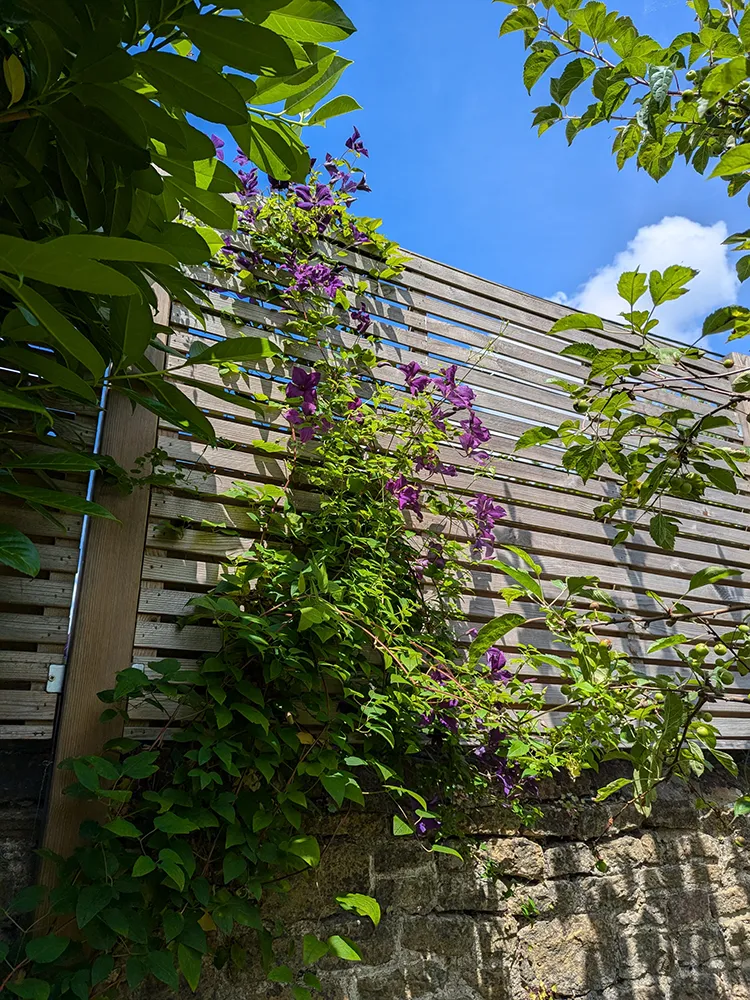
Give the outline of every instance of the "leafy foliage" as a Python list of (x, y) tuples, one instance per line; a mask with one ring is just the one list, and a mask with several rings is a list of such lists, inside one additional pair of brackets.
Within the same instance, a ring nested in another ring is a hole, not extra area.
[[(304, 181), (311, 163), (300, 134), (305, 123), (324, 124), (328, 117), (358, 107), (351, 98), (339, 97), (319, 107), (348, 65), (328, 43), (346, 39), (355, 28), (335, 0), (289, 0), (280, 3), (200, 6), (189, 0), (58, 0), (53, 4), (11, 0), (3, 10), (0, 97), (0, 354), (4, 369), (0, 408), (4, 469), (0, 487), (54, 520), (51, 510), (71, 509), (54, 478), (60, 451), (70, 456), (89, 450), (70, 415), (98, 403), (104, 390), (119, 393), (213, 444), (212, 426), (160, 364), (155, 288), (160, 286), (199, 317), (202, 292), (181, 266), (205, 263), (222, 240), (213, 229), (233, 229), (236, 215), (229, 196), (242, 197), (243, 180), (226, 165), (220, 145), (194, 125), (191, 116), (231, 127), (245, 162), (254, 163), (280, 180)], [(0, 561), (26, 573), (38, 573), (38, 556), (10, 533), (0, 547)], [(91, 465), (114, 477), (124, 489), (151, 478), (95, 460)], [(43, 441), (48, 459), (31, 467), (21, 462), (30, 438)], [(249, 359), (259, 343), (232, 342), (236, 360)], [(101, 516), (102, 510), (79, 500), (77, 511)], [(232, 360), (204, 355), (202, 363)], [(19, 493), (18, 485), (36, 490), (31, 496)]]

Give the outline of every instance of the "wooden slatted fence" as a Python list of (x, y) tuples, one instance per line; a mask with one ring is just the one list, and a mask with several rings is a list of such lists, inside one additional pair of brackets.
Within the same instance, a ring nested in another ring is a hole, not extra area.
[[(373, 261), (351, 253), (343, 261), (354, 281), (364, 281), (366, 290), (355, 302), (370, 312), (379, 363), (374, 376), (401, 389), (404, 379), (395, 366), (415, 359), (428, 371), (453, 363), (459, 366), (459, 377), (474, 389), (477, 409), (491, 433), (492, 472), (477, 477), (457, 449), (446, 446), (441, 457), (461, 468), (451, 487), (465, 494), (485, 492), (499, 499), (509, 514), (497, 529), (499, 539), (526, 548), (542, 566), (545, 588), (562, 575), (595, 575), (627, 607), (646, 614), (654, 607), (647, 590), (677, 598), (694, 572), (708, 563), (737, 566), (745, 576), (702, 590), (700, 606), (717, 614), (716, 622), (729, 628), (750, 606), (750, 489), (731, 495), (713, 489), (702, 503), (670, 498), (664, 507), (684, 519), (675, 553), (655, 549), (646, 531), (639, 529), (626, 545), (611, 547), (614, 529), (593, 520), (593, 508), (616, 489), (613, 479), (604, 473), (585, 484), (561, 468), (562, 451), (553, 444), (514, 454), (515, 441), (530, 425), (558, 423), (573, 412), (568, 397), (548, 381), (554, 377), (581, 380), (581, 364), (558, 353), (565, 344), (583, 340), (603, 349), (629, 343), (628, 332), (612, 323), (597, 333), (573, 331), (550, 338), (548, 329), (569, 310), (417, 256), (398, 279), (381, 283), (371, 277)], [(152, 490), (135, 636), (134, 663), (172, 654), (187, 664), (218, 647), (218, 632), (204, 627), (179, 625), (191, 598), (218, 582), (222, 559), (248, 549), (253, 532), (242, 503), (226, 496), (234, 481), (277, 482), (285, 480), (284, 456), (260, 451), (258, 441), (284, 442), (289, 434), (285, 422), (262, 425), (247, 408), (222, 401), (198, 386), (188, 391), (193, 401), (207, 412), (221, 444), (211, 449), (169, 426), (160, 426), (158, 444), (186, 477), (180, 488)], [(8, 620), (0, 640), (8, 650), (0, 671), (0, 736), (28, 729), (35, 735), (51, 724), (56, 700), (39, 686), (46, 662), (41, 644), (65, 639), (60, 612), (68, 608), (76, 552), (44, 538), (43, 559), (46, 579), (33, 583), (8, 579), (3, 598)], [(283, 317), (276, 308), (250, 299), (237, 279), (202, 267), (192, 271), (208, 290), (210, 302), (205, 331), (194, 327), (190, 312), (175, 303), (171, 309), (169, 347), (185, 354), (192, 341), (283, 331)], [(474, 568), (460, 606), (468, 621), (454, 623), (459, 643), (470, 625), (480, 625), (507, 609), (497, 595), (509, 581), (493, 569)], [(260, 392), (282, 401), (289, 365), (271, 360), (254, 363), (254, 372), (222, 381), (214, 368), (196, 366), (195, 377), (205, 385), (225, 385), (239, 393)], [(731, 701), (716, 707), (726, 747), (750, 745), (750, 703)], [(678, 402), (696, 413), (706, 412), (719, 395), (703, 388), (680, 395), (665, 389), (638, 402), (644, 413)], [(609, 632), (614, 645), (640, 657), (665, 628), (657, 621), (637, 632), (616, 624)], [(524, 642), (559, 651), (542, 629), (523, 627), (505, 638), (511, 652)], [(134, 734), (151, 734), (158, 723), (154, 709), (136, 706)], [(676, 658), (669, 649), (648, 659), (653, 672), (675, 669)], [(357, 337), (343, 322), (325, 333), (332, 343), (351, 344)], [(708, 357), (695, 362), (695, 372), (726, 378), (720, 363)], [(323, 348), (300, 343), (292, 349), (302, 363), (314, 363)], [(745, 429), (739, 425), (716, 432), (728, 445), (743, 445)], [(546, 687), (550, 706), (562, 703), (553, 674), (535, 680)], [(316, 504), (315, 492), (299, 489), (295, 502), (306, 507)], [(234, 536), (201, 527), (203, 521), (236, 529)], [(750, 677), (739, 680), (739, 689), (750, 691)]]

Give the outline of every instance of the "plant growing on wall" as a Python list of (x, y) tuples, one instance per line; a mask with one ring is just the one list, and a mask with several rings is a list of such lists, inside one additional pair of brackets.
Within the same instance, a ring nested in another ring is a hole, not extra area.
[[(242, 182), (224, 161), (221, 146), (193, 124), (196, 118), (230, 129), (245, 157), (278, 179), (303, 182), (310, 167), (301, 129), (358, 107), (351, 97), (339, 96), (321, 105), (349, 63), (329, 45), (350, 36), (355, 27), (334, 0), (199, 5), (192, 0), (56, 0), (12, 0), (4, 6), (0, 40), (0, 329), (2, 467), (0, 493), (20, 500), (53, 519), (60, 510), (107, 517), (107, 511), (59, 484), (59, 475), (100, 469), (127, 487), (132, 470), (117, 469), (105, 457), (94, 457), (69, 415), (86, 407), (96, 409), (105, 386), (212, 443), (212, 426), (181, 390), (190, 376), (190, 364), (167, 381), (149, 353), (160, 331), (153, 318), (155, 284), (199, 315), (201, 291), (181, 270), (181, 264), (204, 264), (221, 243), (215, 229), (235, 226), (235, 212), (226, 195), (240, 193)], [(12, 523), (0, 527), (0, 562), (34, 576), (40, 561), (35, 547)], [(257, 341), (233, 343), (235, 361), (270, 355), (274, 346)], [(204, 355), (203, 363), (217, 364), (229, 357)], [(187, 218), (201, 222), (198, 227), (180, 224)]]

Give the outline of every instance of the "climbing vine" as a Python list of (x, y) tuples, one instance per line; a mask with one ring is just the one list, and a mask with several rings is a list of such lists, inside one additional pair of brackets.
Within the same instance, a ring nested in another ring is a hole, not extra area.
[[(377, 359), (375, 323), (344, 267), (346, 253), (367, 250), (379, 277), (393, 277), (404, 262), (396, 247), (378, 234), (376, 222), (349, 214), (355, 191), (368, 190), (360, 159), (368, 153), (355, 129), (345, 157), (329, 157), (305, 185), (278, 184), (262, 195), (255, 170), (242, 170), (237, 232), (229, 236), (215, 262), (234, 291), (278, 308), (289, 372), (274, 383), (276, 395), (242, 394), (264, 436), (257, 446), (279, 456), (287, 474), (283, 485), (236, 485), (232, 492), (247, 524), (247, 550), (227, 564), (218, 587), (193, 599), (188, 621), (218, 626), (221, 648), (191, 668), (171, 658), (121, 672), (113, 690), (101, 693), (106, 721), (148, 705), (164, 719), (163, 727), (148, 746), (126, 735), (107, 742), (100, 754), (64, 761), (75, 777), (68, 793), (98, 805), (71, 858), (54, 857), (58, 884), (25, 890), (10, 907), (18, 935), (12, 947), (2, 945), (6, 971), (0, 989), (25, 999), (114, 997), (153, 978), (176, 990), (182, 977), (195, 991), (205, 964), (243, 966), (249, 946), (259, 950), (268, 980), (288, 985), (293, 1000), (309, 1000), (322, 985), (314, 966), (326, 955), (353, 962), (361, 958), (357, 943), (342, 936), (305, 935), (299, 961), (286, 961), (286, 935), (274, 917), (274, 899), (322, 861), (337, 823), (372, 803), (391, 810), (393, 834), (418, 837), (425, 851), (457, 853), (447, 840), (474, 799), (491, 791), (530, 824), (536, 781), (563, 769), (575, 775), (627, 750), (635, 772), (600, 791), (602, 799), (632, 784), (635, 804), (647, 812), (660, 782), (674, 772), (689, 777), (717, 760), (731, 767), (704, 714), (706, 704), (724, 687), (726, 671), (704, 667), (705, 655), (683, 654), (686, 676), (648, 676), (612, 644), (610, 632), (635, 614), (617, 607), (593, 577), (561, 579), (551, 599), (539, 565), (496, 532), (506, 514), (492, 494), (491, 437), (456, 367), (411, 360), (391, 369)], [(469, 572), (480, 565), (512, 585), (499, 587), (508, 604), (519, 606), (478, 631), (467, 629), (460, 596)], [(514, 640), (519, 655), (504, 652), (503, 639), (530, 619), (543, 622), (559, 653)], [(565, 705), (551, 706), (536, 675), (563, 674)], [(380, 906), (367, 895), (347, 894), (338, 903), (379, 922)], [(188, 357), (217, 359), (217, 347), (198, 331)], [(229, 351), (222, 369), (241, 380), (252, 370)], [(719, 577), (703, 572), (689, 591)]]

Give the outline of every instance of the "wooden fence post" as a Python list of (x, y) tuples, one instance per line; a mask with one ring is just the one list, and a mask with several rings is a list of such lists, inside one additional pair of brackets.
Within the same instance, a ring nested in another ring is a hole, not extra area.
[[(746, 402), (742, 402), (738, 406), (736, 411), (740, 418), (741, 433), (745, 446), (750, 446), (750, 403)], [(750, 355), (733, 352), (729, 356), (734, 363), (734, 367), (728, 370), (727, 375), (728, 381), (731, 381), (732, 377), (735, 373), (734, 368), (739, 368), (750, 369)]]
[[(150, 498), (149, 488), (139, 488), (124, 496), (114, 488), (100, 483), (95, 486), (94, 500), (112, 512), (119, 520), (92, 518), (83, 559), (72, 636), (56, 730), (55, 763), (47, 809), (43, 846), (67, 857), (77, 845), (80, 822), (101, 812), (100, 803), (71, 798), (63, 793), (74, 778), (72, 771), (60, 770), (58, 764), (68, 757), (100, 753), (103, 742), (122, 733), (122, 719), (103, 724), (98, 719), (104, 707), (96, 692), (113, 687), (116, 673), (131, 665)], [(158, 417), (144, 407), (134, 408), (126, 397), (112, 393), (106, 402), (100, 450), (129, 471), (137, 459), (157, 446)], [(157, 287), (158, 308), (154, 319), (161, 324), (169, 324), (170, 302), (168, 295)], [(46, 859), (42, 866), (40, 882), (50, 885), (54, 878), (54, 867)], [(163, 353), (154, 351), (153, 362), (163, 364)]]

